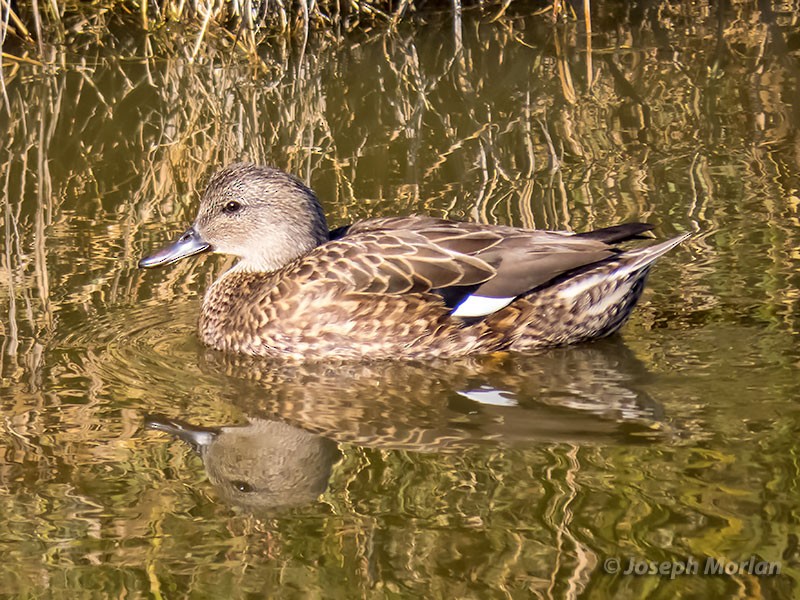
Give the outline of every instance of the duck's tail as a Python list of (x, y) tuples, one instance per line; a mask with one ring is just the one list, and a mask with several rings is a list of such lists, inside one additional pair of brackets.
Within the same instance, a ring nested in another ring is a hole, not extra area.
[(685, 234), (663, 242), (647, 247), (622, 252), (596, 266), (573, 276), (567, 275), (558, 283), (521, 299), (514, 305), (525, 312), (511, 348), (517, 350), (546, 346), (569, 344), (607, 336), (618, 330), (625, 322), (642, 294), (648, 272), (654, 261), (688, 238), (691, 234)]
[(623, 252), (620, 256), (621, 264), (619, 268), (615, 273), (622, 275), (628, 273), (632, 273), (650, 265), (656, 260), (690, 237), (692, 233), (687, 233), (661, 243), (645, 247)]
[[(601, 301), (604, 295), (621, 283), (627, 281), (632, 281), (644, 278), (653, 262), (692, 235), (688, 233), (655, 245), (621, 252), (616, 256), (596, 266), (585, 269), (584, 273), (572, 277), (566, 276), (558, 286), (558, 297), (563, 298), (577, 298), (596, 288), (606, 293), (598, 293)], [(606, 298), (604, 304), (608, 303), (609, 298)]]

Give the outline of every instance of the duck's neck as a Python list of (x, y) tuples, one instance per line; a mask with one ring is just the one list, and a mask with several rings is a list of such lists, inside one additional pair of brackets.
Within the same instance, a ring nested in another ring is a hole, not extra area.
[(270, 244), (261, 248), (256, 252), (241, 256), (238, 262), (231, 268), (230, 272), (274, 273), (289, 264), (306, 255), (320, 245), (328, 241), (328, 232), (326, 226), (323, 231), (310, 231), (301, 236), (294, 235), (290, 232), (275, 232), (270, 237)]
[(269, 260), (255, 260), (251, 258), (242, 258), (229, 269), (225, 273), (225, 275), (240, 273), (257, 273), (270, 274), (279, 270), (291, 261), (291, 259), (287, 262), (281, 262)]

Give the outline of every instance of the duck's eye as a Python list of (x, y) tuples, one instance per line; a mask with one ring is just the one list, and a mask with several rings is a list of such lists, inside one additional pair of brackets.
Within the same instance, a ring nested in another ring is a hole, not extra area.
[(241, 209), (241, 204), (236, 201), (229, 201), (223, 208), (223, 212), (227, 214), (231, 214), (235, 213)]
[(231, 481), (231, 485), (237, 490), (242, 493), (251, 493), (256, 489), (252, 485), (244, 481), (233, 480), (235, 481)]

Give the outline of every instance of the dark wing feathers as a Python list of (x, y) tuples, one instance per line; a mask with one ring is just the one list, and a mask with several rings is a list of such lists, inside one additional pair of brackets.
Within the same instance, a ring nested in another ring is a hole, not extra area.
[(422, 216), (373, 219), (338, 228), (331, 232), (331, 241), (317, 248), (300, 263), (314, 261), (314, 278), (347, 283), (351, 292), (383, 294), (422, 293), (436, 290), (445, 298), (458, 299), (469, 293), (491, 297), (517, 297), (570, 271), (605, 260), (618, 252), (611, 244), (638, 237), (653, 226), (640, 223), (632, 223), (575, 235), (451, 221)]
[(641, 234), (651, 231), (655, 226), (645, 223), (628, 223), (577, 234), (575, 236), (585, 239), (590, 239), (600, 241), (609, 244), (613, 244), (636, 239), (646, 239), (647, 236)]
[(548, 245), (543, 248), (531, 251), (514, 253), (504, 256), (498, 268), (498, 275), (475, 290), (476, 295), (491, 297), (512, 297), (520, 295), (545, 284), (568, 271), (601, 261), (616, 254), (612, 248), (585, 248), (577, 249), (568, 245), (557, 247)]

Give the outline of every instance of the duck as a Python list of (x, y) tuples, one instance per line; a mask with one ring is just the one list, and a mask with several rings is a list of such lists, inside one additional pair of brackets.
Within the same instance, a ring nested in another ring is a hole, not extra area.
[(627, 223), (580, 233), (540, 230), (446, 219), (422, 215), (377, 217), (330, 229), (316, 194), (300, 179), (277, 168), (248, 163), (234, 163), (213, 173), (201, 198), (195, 222), (173, 242), (139, 261), (139, 268), (157, 268), (203, 253), (233, 255), (239, 260), (210, 285), (201, 304), (198, 334), (205, 345), (220, 351), (294, 361), (329, 359), (350, 360), (432, 359), (501, 352), (527, 352), (608, 337), (624, 325), (642, 294), (652, 263), (686, 239), (689, 233), (646, 247), (622, 249), (620, 243), (645, 238), (655, 226), (647, 223)]

